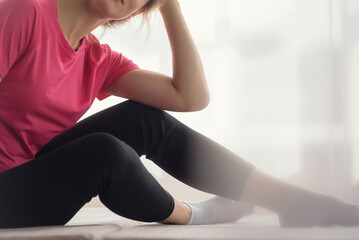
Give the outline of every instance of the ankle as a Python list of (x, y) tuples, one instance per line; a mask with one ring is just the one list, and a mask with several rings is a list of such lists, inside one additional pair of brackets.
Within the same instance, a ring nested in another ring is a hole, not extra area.
[(189, 223), (192, 216), (192, 209), (187, 203), (183, 202), (179, 203), (182, 204), (184, 209), (185, 209), (185, 214), (186, 224), (188, 224)]
[(173, 224), (184, 225), (188, 223), (190, 221), (192, 213), (191, 208), (186, 204), (175, 200), (175, 206), (173, 211), (171, 215), (166, 219), (162, 221), (160, 221), (160, 223), (167, 224)]

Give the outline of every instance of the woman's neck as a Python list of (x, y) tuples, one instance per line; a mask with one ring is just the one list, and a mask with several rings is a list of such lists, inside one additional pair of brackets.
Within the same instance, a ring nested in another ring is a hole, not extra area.
[(58, 14), (58, 21), (63, 33), (69, 44), (74, 50), (77, 50), (81, 43), (82, 38), (95, 29), (108, 21), (104, 19), (101, 19), (93, 7), (92, 8), (91, 0), (57, 0)]

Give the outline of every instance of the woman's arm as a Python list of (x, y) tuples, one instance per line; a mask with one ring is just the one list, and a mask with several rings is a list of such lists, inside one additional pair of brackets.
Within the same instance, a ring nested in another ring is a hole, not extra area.
[(0, 76), (0, 84), (2, 81), (3, 80), (1, 74)]
[(170, 42), (172, 51), (173, 71), (173, 84), (176, 89), (188, 104), (193, 104), (196, 106), (207, 106), (209, 102), (209, 92), (203, 68), (202, 62), (195, 44), (191, 36), (177, 0), (166, 0), (160, 9), (166, 28)]
[(162, 15), (166, 26), (171, 46), (173, 58), (173, 76), (169, 77), (162, 74), (144, 70), (133, 70), (119, 78), (117, 81), (106, 93), (134, 100), (161, 109), (175, 111), (197, 111), (206, 107), (209, 102), (209, 92), (206, 81), (201, 60), (197, 49), (191, 37), (177, 0), (166, 0), (160, 9)]

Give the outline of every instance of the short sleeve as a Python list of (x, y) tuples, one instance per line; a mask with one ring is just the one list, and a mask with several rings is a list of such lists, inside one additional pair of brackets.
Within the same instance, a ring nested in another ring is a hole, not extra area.
[(22, 56), (25, 52), (31, 38), (36, 13), (35, 12), (35, 7), (31, 5), (29, 1), (7, 0), (0, 0), (0, 74), (4, 79), (7, 74), (11, 68)]
[(131, 60), (122, 55), (122, 54), (110, 49), (108, 45), (103, 45), (106, 50), (107, 54), (106, 58), (107, 58), (105, 62), (108, 64), (107, 72), (104, 83), (103, 84), (101, 88), (97, 97), (100, 101), (110, 96), (111, 95), (109, 95), (103, 92), (110, 88), (121, 76), (130, 71), (137, 69), (139, 69), (138, 65), (136, 64)]

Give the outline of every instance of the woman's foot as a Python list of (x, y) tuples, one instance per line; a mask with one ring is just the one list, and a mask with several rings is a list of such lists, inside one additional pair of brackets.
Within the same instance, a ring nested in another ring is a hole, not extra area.
[(286, 198), (284, 200), (278, 211), (279, 221), (282, 227), (306, 227), (321, 226), (325, 227), (334, 225), (347, 226), (354, 226), (359, 225), (359, 205), (349, 202), (324, 194), (311, 191), (297, 187), (293, 187)]
[(232, 222), (236, 221), (248, 215), (253, 214), (254, 210), (254, 206), (250, 204), (235, 201), (217, 196), (201, 202), (189, 202), (184, 202), (191, 208), (192, 212), (190, 220), (187, 225), (213, 224), (221, 223)]

